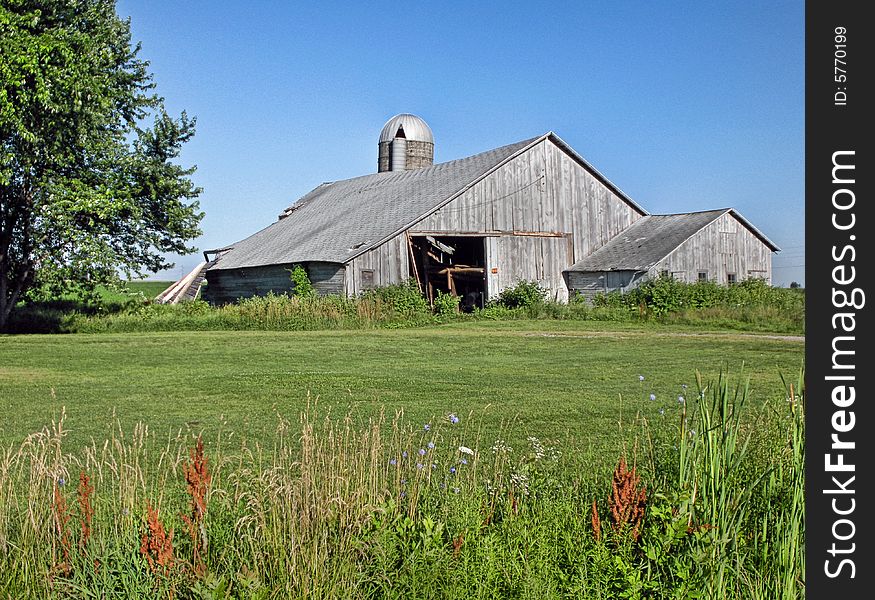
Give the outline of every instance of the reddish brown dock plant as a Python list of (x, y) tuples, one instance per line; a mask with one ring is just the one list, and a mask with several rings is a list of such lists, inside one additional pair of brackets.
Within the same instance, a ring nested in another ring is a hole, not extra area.
[[(64, 479), (62, 478), (55, 482), (52, 508), (56, 537), (57, 546), (53, 548), (55, 571), (67, 577), (72, 572), (71, 557), (72, 542), (69, 528), (69, 522), (71, 518), (66, 500), (61, 492), (61, 488), (64, 484)], [(58, 550), (60, 550), (60, 558), (58, 555)]]
[(142, 536), (140, 552), (147, 559), (150, 569), (154, 573), (161, 571), (165, 573), (175, 564), (174, 551), (172, 542), (174, 533), (172, 527), (168, 532), (160, 518), (157, 510), (149, 504), (147, 507), (146, 530)]
[(196, 573), (202, 576), (207, 572), (204, 557), (208, 548), (208, 541), (205, 524), (205, 518), (207, 503), (207, 495), (212, 478), (208, 465), (208, 459), (204, 452), (203, 438), (198, 437), (195, 447), (190, 452), (190, 461), (186, 463), (184, 470), (190, 502), (190, 511), (188, 515), (182, 515), (193, 547), (192, 567)]
[(628, 469), (625, 457), (621, 456), (613, 475), (611, 498), (609, 504), (614, 531), (619, 532), (627, 528), (634, 541), (640, 536), (640, 528), (644, 515), (646, 500), (646, 487), (640, 486), (640, 478), (634, 467)]
[[(611, 495), (608, 502), (612, 529), (616, 535), (627, 531), (633, 540), (637, 540), (640, 535), (640, 530), (645, 511), (646, 499), (646, 487), (641, 486), (640, 477), (636, 472), (635, 466), (629, 469), (625, 457), (621, 456), (613, 474)], [(593, 534), (596, 541), (600, 541), (602, 537), (602, 525), (596, 502), (593, 500), (591, 519)]]
[(79, 478), (79, 485), (77, 491), (77, 498), (80, 510), (81, 518), (81, 537), (79, 543), (81, 551), (85, 549), (92, 533), (92, 526), (94, 514), (94, 507), (92, 501), (92, 497), (94, 490), (89, 477), (83, 470)]

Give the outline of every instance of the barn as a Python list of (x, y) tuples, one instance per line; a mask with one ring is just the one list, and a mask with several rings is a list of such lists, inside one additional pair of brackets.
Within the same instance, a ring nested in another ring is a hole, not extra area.
[(371, 288), (400, 283), (412, 278), (430, 300), (440, 292), (459, 295), (467, 307), (480, 306), (520, 280), (537, 281), (556, 301), (567, 301), (570, 295), (628, 289), (650, 276), (668, 274), (689, 281), (705, 279), (728, 283), (756, 276), (771, 281), (771, 254), (780, 249), (732, 208), (675, 215), (650, 215), (553, 132), (455, 160), (434, 165), (434, 137), (427, 123), (413, 114), (399, 114), (385, 123), (378, 141), (377, 173), (321, 184), (280, 213), (276, 221), (244, 240), (203, 253), (206, 261), (175, 288), (187, 291), (206, 277), (205, 299), (218, 305), (250, 296), (292, 292), (290, 269), (301, 264), (318, 293), (356, 295)]

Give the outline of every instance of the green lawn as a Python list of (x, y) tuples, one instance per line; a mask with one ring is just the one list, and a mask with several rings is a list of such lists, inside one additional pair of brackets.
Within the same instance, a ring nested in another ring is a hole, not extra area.
[[(128, 290), (135, 293), (140, 292), (147, 298), (153, 298), (166, 289), (174, 282), (170, 281), (150, 281), (130, 281), (124, 282), (123, 286)], [(126, 295), (101, 289), (101, 295), (105, 301), (121, 301), (127, 299)]]
[(453, 412), (465, 417), (473, 410), (489, 442), (508, 418), (519, 418), (507, 437), (574, 438), (584, 446), (615, 447), (620, 412), (627, 423), (639, 410), (654, 421), (674, 413), (679, 393), (694, 394), (696, 369), (712, 380), (725, 368), (735, 377), (743, 371), (751, 380), (751, 397), (757, 402), (784, 401), (780, 374), (794, 382), (803, 363), (804, 343), (800, 340), (739, 333), (700, 333), (667, 328), (637, 329), (629, 325), (583, 322), (520, 321), (439, 326), (413, 329), (306, 332), (190, 332), (130, 334), (0, 336), (0, 443), (6, 447), (47, 424), (66, 406), (69, 452), (93, 438), (104, 440), (115, 416), (128, 431), (137, 420), (147, 423), (152, 431), (163, 434), (189, 427), (213, 433), (222, 427), (250, 440), (270, 442), (280, 413), (295, 422), (309, 395), (337, 414), (353, 409), (363, 417), (384, 407), (390, 414), (400, 407), (417, 422)]

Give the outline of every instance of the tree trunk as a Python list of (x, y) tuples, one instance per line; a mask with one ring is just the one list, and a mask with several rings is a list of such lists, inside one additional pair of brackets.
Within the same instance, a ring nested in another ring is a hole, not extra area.
[(6, 333), (8, 321), (11, 313), (11, 309), (12, 305), (8, 302), (9, 298), (7, 298), (7, 277), (5, 273), (0, 273), (0, 333)]
[(9, 321), (12, 313), (23, 289), (27, 276), (27, 270), (22, 278), (10, 282), (8, 275), (7, 265), (2, 263), (6, 261), (0, 261), (0, 333), (6, 332), (8, 327)]

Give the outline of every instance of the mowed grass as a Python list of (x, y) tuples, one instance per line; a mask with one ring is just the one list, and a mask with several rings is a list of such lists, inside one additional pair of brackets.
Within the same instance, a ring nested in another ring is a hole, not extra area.
[[(170, 286), (174, 282), (170, 281), (162, 281), (144, 280), (142, 281), (129, 281), (123, 282), (122, 287), (129, 292), (135, 294), (140, 293), (146, 298), (154, 298)], [(104, 301), (111, 301), (123, 302), (130, 297), (124, 293), (109, 291), (101, 287), (100, 294)]]
[(181, 332), (134, 334), (0, 336), (0, 444), (15, 444), (58, 417), (65, 408), (70, 432), (64, 447), (70, 452), (94, 439), (105, 440), (117, 419), (125, 432), (141, 421), (158, 435), (174, 435), (181, 430), (203, 431), (207, 440), (221, 432), (270, 446), (281, 414), (294, 422), (309, 401), (338, 416), (351, 412), (363, 420), (383, 409), (390, 415), (403, 408), (408, 418), (424, 423), (452, 412), (465, 417), (473, 411), (487, 444), (500, 435), (519, 441), (529, 435), (573, 441), (577, 447), (608, 451), (607, 462), (616, 461), (620, 419), (629, 424), (638, 412), (652, 421), (675, 414), (679, 394), (694, 393), (696, 370), (707, 380), (716, 380), (721, 371), (750, 380), (751, 398), (757, 405), (785, 400), (780, 375), (795, 381), (804, 359), (804, 343), (799, 338), (661, 328), (642, 329), (632, 325), (585, 322), (513, 321), (388, 330), (300, 332)]

